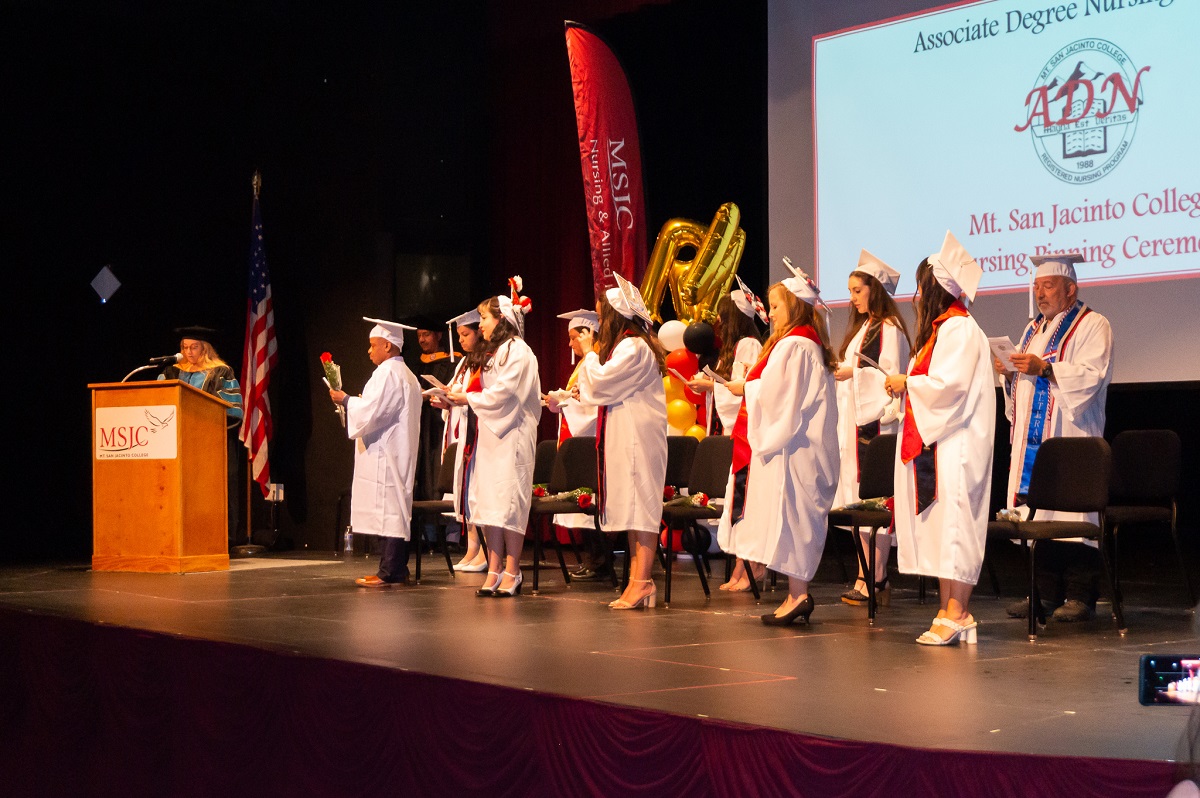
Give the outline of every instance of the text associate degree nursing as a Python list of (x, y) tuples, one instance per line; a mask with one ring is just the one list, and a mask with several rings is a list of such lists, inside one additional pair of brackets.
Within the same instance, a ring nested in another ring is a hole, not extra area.
[(960, 27), (929, 33), (919, 32), (913, 53), (918, 53), (963, 43), (976, 41), (999, 35), (1000, 25), (999, 20), (992, 20), (985, 17), (982, 21), (972, 24), (968, 18)]

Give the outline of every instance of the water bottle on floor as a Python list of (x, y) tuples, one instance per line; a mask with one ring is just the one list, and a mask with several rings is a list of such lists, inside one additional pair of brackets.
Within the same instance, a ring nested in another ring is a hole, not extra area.
[(343, 544), (343, 556), (348, 559), (353, 556), (353, 536), (352, 529), (349, 525), (345, 530)]

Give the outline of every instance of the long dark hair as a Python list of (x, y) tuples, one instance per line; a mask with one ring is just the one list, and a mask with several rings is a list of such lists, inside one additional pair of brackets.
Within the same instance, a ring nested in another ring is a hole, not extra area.
[[(876, 277), (861, 271), (853, 271), (850, 276), (857, 278), (868, 287), (868, 314), (859, 313), (853, 303), (849, 303), (849, 320), (844, 338), (838, 351), (838, 358), (844, 361), (849, 344), (863, 324), (881, 322), (889, 320), (898, 328), (911, 345), (911, 340), (905, 323), (893, 299)], [(870, 339), (865, 338), (861, 345), (865, 348)], [(881, 334), (881, 327), (879, 332), (868, 332), (868, 335)]]
[(768, 293), (779, 290), (786, 313), (786, 321), (781, 331), (776, 332), (774, 327), (771, 335), (765, 342), (763, 356), (767, 355), (772, 347), (793, 329), (806, 324), (814, 327), (820, 339), (825, 369), (831, 372), (835, 370), (838, 362), (836, 356), (830, 347), (828, 330), (821, 314), (816, 312), (812, 305), (798, 298), (794, 293), (781, 283), (776, 283)]
[(759, 333), (753, 318), (746, 315), (738, 308), (728, 292), (717, 303), (716, 311), (720, 328), (720, 346), (714, 371), (728, 380), (731, 376), (737, 346), (741, 339), (749, 337), (759, 340)]
[(467, 327), (473, 330), (476, 336), (476, 343), (473, 349), (463, 353), (461, 368), (469, 375), (475, 371), (483, 368), (487, 361), (484, 352), (486, 342), (480, 331), (478, 323), (469, 323), (458, 327)]
[(915, 301), (917, 320), (917, 328), (913, 346), (915, 352), (919, 352), (932, 335), (934, 321), (946, 311), (956, 300), (937, 280), (933, 273), (933, 269), (927, 258), (917, 266), (916, 279), (919, 295)]
[(640, 338), (647, 343), (654, 355), (661, 375), (666, 375), (666, 351), (656, 335), (642, 326), (638, 321), (627, 319), (615, 310), (603, 294), (599, 301), (599, 328), (597, 333), (598, 355), (601, 363), (607, 362), (616, 346), (627, 333)]
[(493, 296), (479, 304), (478, 309), (481, 312), (487, 311), (493, 318), (497, 319), (497, 323), (492, 332), (490, 338), (486, 338), (482, 341), (482, 345), (472, 352), (470, 356), (474, 356), (478, 351), (480, 359), (482, 370), (486, 371), (492, 368), (494, 355), (502, 344), (509, 340), (521, 337), (515, 326), (501, 314), (498, 298)]

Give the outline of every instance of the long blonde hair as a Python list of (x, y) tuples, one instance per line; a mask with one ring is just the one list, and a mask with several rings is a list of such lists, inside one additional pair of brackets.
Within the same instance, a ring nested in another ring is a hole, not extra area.
[(193, 338), (186, 338), (181, 340), (180, 349), (183, 350), (183, 340), (191, 340), (201, 344), (203, 355), (201, 362), (194, 366), (185, 359), (176, 365), (179, 371), (188, 372), (194, 372), (207, 371), (220, 366), (228, 365), (220, 358), (212, 344), (205, 340)]
[(772, 322), (772, 333), (764, 345), (762, 357), (766, 357), (775, 344), (798, 326), (811, 325), (816, 331), (820, 340), (825, 368), (832, 373), (837, 367), (837, 357), (830, 347), (828, 330), (822, 315), (816, 312), (812, 305), (800, 299), (780, 282), (771, 287), (768, 293), (779, 291), (786, 314), (785, 324), (780, 328)]

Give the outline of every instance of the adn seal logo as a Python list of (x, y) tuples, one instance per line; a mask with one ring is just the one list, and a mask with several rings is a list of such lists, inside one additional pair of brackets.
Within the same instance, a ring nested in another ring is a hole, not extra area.
[(1056, 178), (1069, 184), (1087, 184), (1101, 179), (1117, 167), (1131, 146), (1144, 102), (1143, 76), (1151, 70), (1149, 66), (1135, 67), (1128, 55), (1116, 45), (1105, 40), (1092, 38), (1075, 41), (1056, 52), (1039, 73), (1035, 85), (1025, 98), (1023, 123), (1013, 127), (1018, 134), (1029, 131), (1040, 163)]

